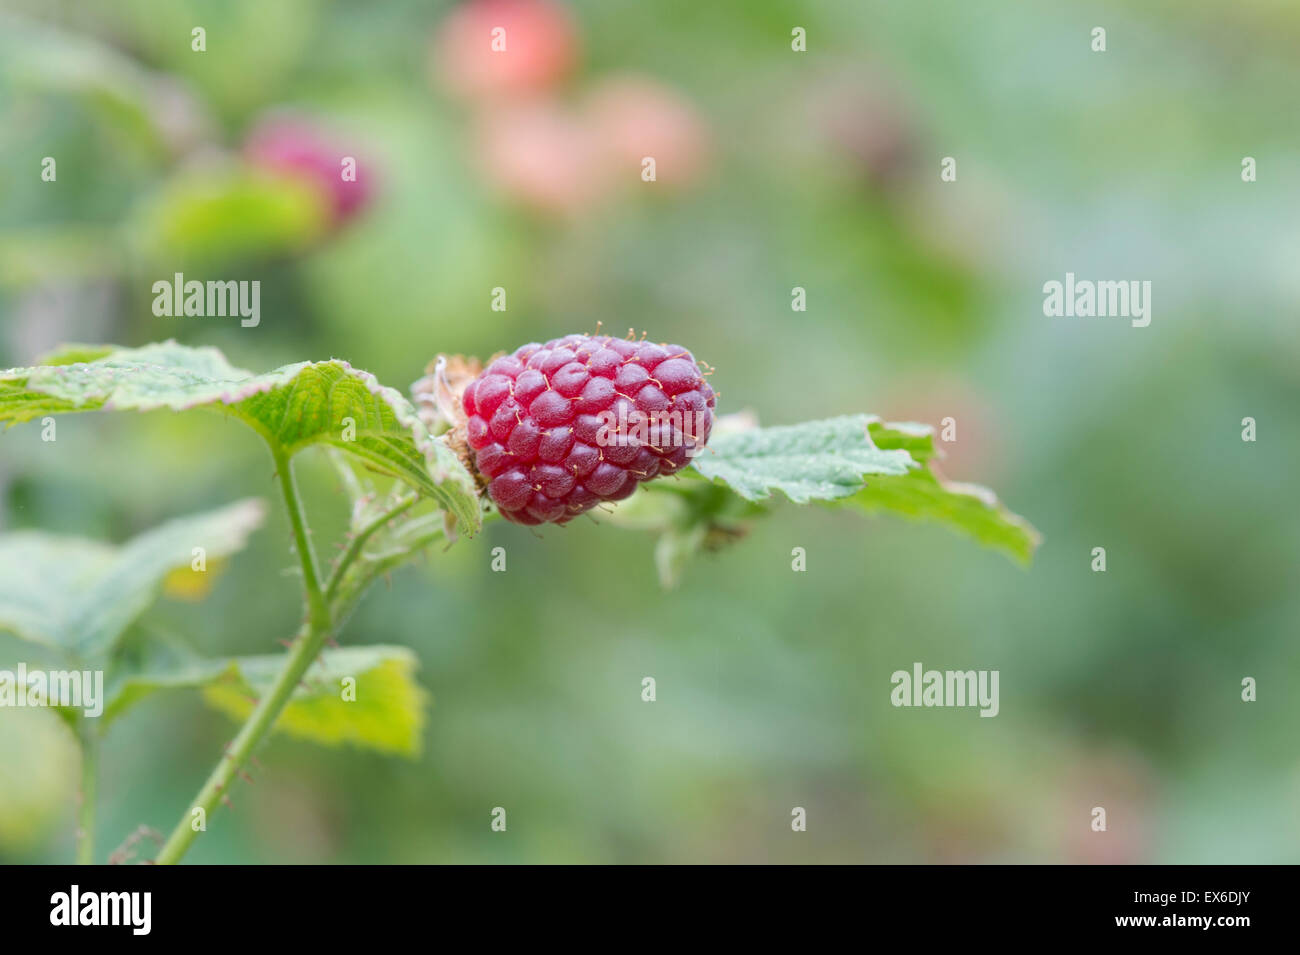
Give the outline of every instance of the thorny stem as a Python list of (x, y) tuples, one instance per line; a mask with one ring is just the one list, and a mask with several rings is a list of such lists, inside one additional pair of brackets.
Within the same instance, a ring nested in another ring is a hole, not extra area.
[(283, 450), (274, 447), (273, 452), (277, 475), (286, 504), (295, 540), (295, 545), (301, 565), (309, 627), (313, 630), (327, 630), (330, 625), (329, 609), (321, 584), (315, 553), (311, 543), (306, 517), (294, 479), (289, 457)]
[(86, 719), (82, 718), (78, 734), (81, 754), (81, 779), (78, 812), (76, 862), (80, 865), (89, 865), (94, 863), (95, 810), (99, 747), (99, 737), (97, 732), (86, 724)]
[[(204, 823), (255, 749), (268, 734), (331, 633), (333, 626), (331, 611), (322, 586), (303, 508), (294, 480), (288, 456), (282, 449), (272, 446), (279, 481), (291, 523), (297, 552), (301, 564), (307, 620), (294, 639), (284, 665), (268, 692), (263, 696), (219, 761), (193, 803), (191, 810), (186, 812), (154, 860), (159, 864), (173, 864), (179, 861), (198, 835), (196, 810), (201, 809)], [(347, 568), (341, 562), (335, 575)]]
[(361, 575), (355, 580), (345, 580), (341, 570), (334, 576), (340, 585), (333, 603), (337, 619), (343, 620), (350, 614), (369, 587), (376, 579), (389, 573), (407, 562), (410, 554), (420, 551), (445, 536), (442, 526), (423, 532), (407, 541), (400, 550), (387, 554), (376, 555), (370, 558)]
[(418, 501), (418, 495), (413, 494), (402, 499), (393, 508), (379, 516), (355, 533), (337, 564), (336, 568), (326, 586), (325, 597), (327, 603), (332, 603), (337, 595), (344, 571), (359, 557), (365, 544), (373, 535), (390, 521), (411, 508)]

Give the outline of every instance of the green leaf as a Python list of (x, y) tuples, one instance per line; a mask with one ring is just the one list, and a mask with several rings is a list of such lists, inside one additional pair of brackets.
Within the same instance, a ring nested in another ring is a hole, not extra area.
[(135, 349), (117, 348), (97, 360), (0, 371), (0, 422), (8, 425), (59, 412), (98, 410), (210, 409), (239, 418), (288, 455), (312, 444), (332, 445), (363, 460), (370, 468), (397, 477), (436, 501), (473, 532), (481, 525), (481, 510), (474, 479), (442, 439), (432, 437), (407, 399), (394, 389), (381, 386), (374, 376), (339, 360), (293, 364), (259, 375), (231, 366), (219, 350), (210, 347), (192, 348), (171, 341)]
[(779, 490), (795, 503), (842, 498), (861, 490), (866, 475), (904, 475), (913, 464), (907, 451), (878, 449), (866, 430), (874, 417), (858, 414), (788, 426), (749, 429), (717, 435), (692, 462), (693, 469), (707, 479), (725, 484), (748, 501), (763, 500)]
[[(277, 723), (277, 729), (298, 737), (332, 746), (345, 742), (385, 752), (413, 755), (419, 752), (427, 696), (413, 677), (418, 664), (414, 654), (406, 647), (378, 645), (326, 650), (312, 667)], [(108, 684), (102, 723), (106, 725), (146, 697), (163, 690), (200, 688), (208, 704), (242, 722), (252, 710), (254, 696), (265, 693), (284, 664), (283, 654), (215, 659), (202, 657), (176, 639), (152, 633), (130, 645), (115, 660)], [(355, 701), (344, 700), (344, 677), (355, 678)]]
[(888, 512), (919, 520), (937, 522), (974, 539), (983, 546), (999, 551), (1026, 566), (1042, 538), (1030, 524), (1004, 507), (993, 492), (982, 486), (945, 481), (930, 466), (937, 454), (929, 426), (910, 424), (885, 424), (875, 421), (871, 426), (871, 434), (877, 445), (884, 449), (905, 449), (918, 461), (928, 465), (908, 471), (906, 475), (874, 478), (850, 499), (853, 506), (865, 513)]
[(106, 681), (105, 706), (100, 719), (101, 732), (113, 721), (142, 700), (161, 690), (200, 688), (222, 678), (235, 679), (237, 668), (232, 658), (218, 659), (204, 658), (174, 635), (137, 627), (118, 647), (110, 663)]
[[(934, 469), (939, 457), (930, 427), (918, 424), (884, 424), (872, 415), (859, 414), (787, 427), (759, 428), (751, 426), (719, 433), (693, 462), (693, 471), (734, 492), (747, 502), (763, 502), (777, 489), (797, 503), (819, 501), (834, 506), (850, 506), (864, 513), (888, 512), (944, 525), (1027, 565), (1041, 539), (1032, 526), (1000, 504), (991, 491), (981, 486), (948, 482)], [(746, 519), (756, 514), (729, 515), (717, 500), (699, 495), (688, 481), (676, 485), (688, 507), (669, 512), (660, 504), (657, 511), (673, 515), (655, 527), (663, 533), (657, 553), (661, 579), (667, 586), (676, 580), (687, 557), (697, 550), (720, 546), (742, 534)], [(641, 515), (645, 505), (631, 508), (631, 515)]]
[(49, 366), (60, 365), (66, 365), (91, 362), (107, 357), (116, 349), (112, 346), (83, 344), (79, 343), (64, 343), (41, 357), (40, 364)]
[(71, 650), (76, 642), (66, 625), (65, 614), (71, 600), (85, 592), (106, 574), (113, 565), (117, 550), (110, 545), (94, 540), (53, 535), (37, 531), (19, 531), (0, 536), (0, 632), (10, 632), (23, 639), (59, 650)]
[(162, 267), (179, 262), (212, 268), (236, 261), (298, 252), (308, 247), (325, 233), (329, 216), (325, 194), (310, 183), (232, 164), (223, 166), (207, 166), (183, 172), (144, 204), (131, 225), (145, 254)]
[[(409, 648), (383, 645), (326, 650), (310, 670), (276, 724), (276, 729), (295, 737), (327, 745), (350, 744), (387, 753), (414, 756), (419, 753), (427, 695), (413, 677), (419, 662)], [(208, 704), (241, 722), (253, 711), (253, 696), (267, 691), (284, 663), (282, 655), (235, 658), (232, 670), (203, 689)], [(355, 681), (349, 691), (344, 681)]]
[(135, 58), (89, 36), (17, 16), (0, 13), (0, 80), (8, 81), (23, 92), (50, 93), (79, 98), (118, 134), (113, 144), (119, 148), (149, 153), (160, 159), (165, 152), (167, 137), (166, 97), (173, 89), (163, 75), (143, 68)]
[(208, 562), (241, 549), (249, 536), (264, 520), (264, 503), (251, 498), (211, 512), (175, 520), (143, 533), (120, 548), (90, 540), (26, 531), (0, 536), (0, 631), (9, 630), (22, 638), (73, 654), (85, 661), (108, 655), (127, 627), (155, 600), (164, 577), (175, 568), (191, 566), (195, 547), (203, 548)]

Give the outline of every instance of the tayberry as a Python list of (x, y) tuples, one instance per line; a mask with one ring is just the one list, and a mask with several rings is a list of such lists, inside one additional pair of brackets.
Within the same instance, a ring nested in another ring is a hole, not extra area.
[(493, 361), (462, 393), (462, 406), (467, 417), (466, 438), (474, 464), (490, 496), (505, 517), (520, 524), (564, 523), (603, 501), (617, 501), (632, 495), (639, 483), (677, 472), (706, 444), (712, 427), (715, 395), (690, 352), (679, 346), (575, 334), (542, 344), (529, 344)]

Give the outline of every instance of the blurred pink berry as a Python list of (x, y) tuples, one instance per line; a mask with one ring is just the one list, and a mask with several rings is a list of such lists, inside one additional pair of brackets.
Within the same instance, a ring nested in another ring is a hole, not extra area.
[(611, 164), (632, 182), (640, 181), (643, 159), (651, 156), (655, 161), (656, 181), (674, 186), (688, 185), (698, 178), (707, 162), (709, 136), (700, 113), (688, 99), (654, 79), (635, 76), (622, 76), (603, 81), (589, 95), (586, 105), (586, 115)]
[(478, 148), (481, 167), (488, 180), (507, 197), (537, 211), (553, 214), (572, 215), (591, 207), (606, 192), (607, 178), (598, 143), (581, 117), (557, 104), (545, 101), (531, 101), (524, 104), (490, 110), (480, 118), (478, 130)]
[[(246, 140), (244, 152), (248, 161), (259, 168), (314, 183), (326, 197), (335, 225), (348, 221), (361, 211), (371, 198), (370, 169), (351, 149), (328, 141), (324, 133), (308, 121), (296, 117), (276, 116), (263, 120), (249, 134)], [(355, 161), (355, 167), (350, 171), (345, 161), (349, 157)]]
[(436, 82), (453, 95), (466, 98), (499, 97), (551, 90), (573, 71), (578, 55), (577, 29), (569, 10), (552, 0), (470, 0), (455, 7), (438, 28), (433, 41), (431, 66)]

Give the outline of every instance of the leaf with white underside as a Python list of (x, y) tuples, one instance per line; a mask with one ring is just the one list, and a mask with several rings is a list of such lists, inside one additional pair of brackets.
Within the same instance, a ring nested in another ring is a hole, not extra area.
[(932, 469), (938, 455), (929, 426), (914, 424), (884, 424), (872, 415), (860, 414), (790, 426), (766, 428), (751, 427), (717, 435), (693, 461), (693, 471), (752, 502), (763, 501), (779, 490), (795, 503), (821, 502), (852, 506), (865, 513), (889, 513), (940, 523), (1024, 564), (1029, 562), (1041, 538), (1029, 523), (1003, 507), (992, 492), (979, 486), (947, 482)]
[(249, 498), (218, 510), (175, 520), (140, 534), (119, 548), (95, 541), (24, 530), (0, 536), (0, 631), (10, 631), (20, 637), (92, 661), (109, 654), (127, 627), (155, 600), (165, 578), (173, 569), (192, 566), (195, 548), (203, 548), (207, 561), (233, 554), (244, 546), (250, 534), (261, 525), (266, 509), (261, 501)]
[[(419, 752), (427, 695), (413, 677), (419, 661), (407, 647), (375, 645), (325, 650), (311, 668), (277, 722), (276, 729), (290, 735), (326, 745), (350, 744), (383, 752), (412, 756)], [(204, 659), (179, 647), (155, 640), (148, 643), (145, 660), (120, 661), (109, 684), (103, 722), (110, 722), (147, 697), (161, 690), (199, 688), (210, 706), (242, 722), (252, 710), (254, 697), (267, 691), (284, 662), (283, 655)], [(348, 686), (345, 699), (345, 679), (356, 683)]]
[(934, 472), (930, 465), (936, 456), (932, 430), (928, 426), (915, 424), (888, 424), (873, 422), (870, 428), (873, 439), (880, 448), (907, 450), (922, 466), (912, 469), (905, 475), (874, 478), (849, 499), (852, 505), (866, 513), (892, 513), (919, 520), (939, 523), (972, 538), (982, 546), (999, 551), (1024, 565), (1030, 562), (1042, 538), (1030, 524), (1004, 507), (993, 492), (981, 486), (947, 481)]
[[(52, 364), (0, 371), (0, 424), (10, 425), (51, 414), (88, 410), (183, 411), (202, 407), (238, 418), (287, 455), (313, 444), (332, 445), (364, 461), (371, 469), (397, 477), (450, 512), (471, 532), (481, 525), (481, 510), (473, 478), (442, 439), (432, 437), (402, 393), (380, 385), (375, 377), (340, 360), (296, 363), (259, 375), (231, 366), (218, 349), (165, 342), (136, 349), (116, 348), (103, 353), (86, 347), (59, 355)], [(67, 362), (78, 357), (95, 360)]]
[(707, 479), (724, 484), (749, 502), (771, 497), (773, 491), (780, 491), (796, 504), (847, 497), (862, 488), (866, 475), (904, 475), (913, 463), (906, 451), (878, 449), (867, 433), (867, 425), (875, 419), (868, 415), (851, 415), (790, 426), (755, 428), (717, 435), (691, 462), (694, 470)]

